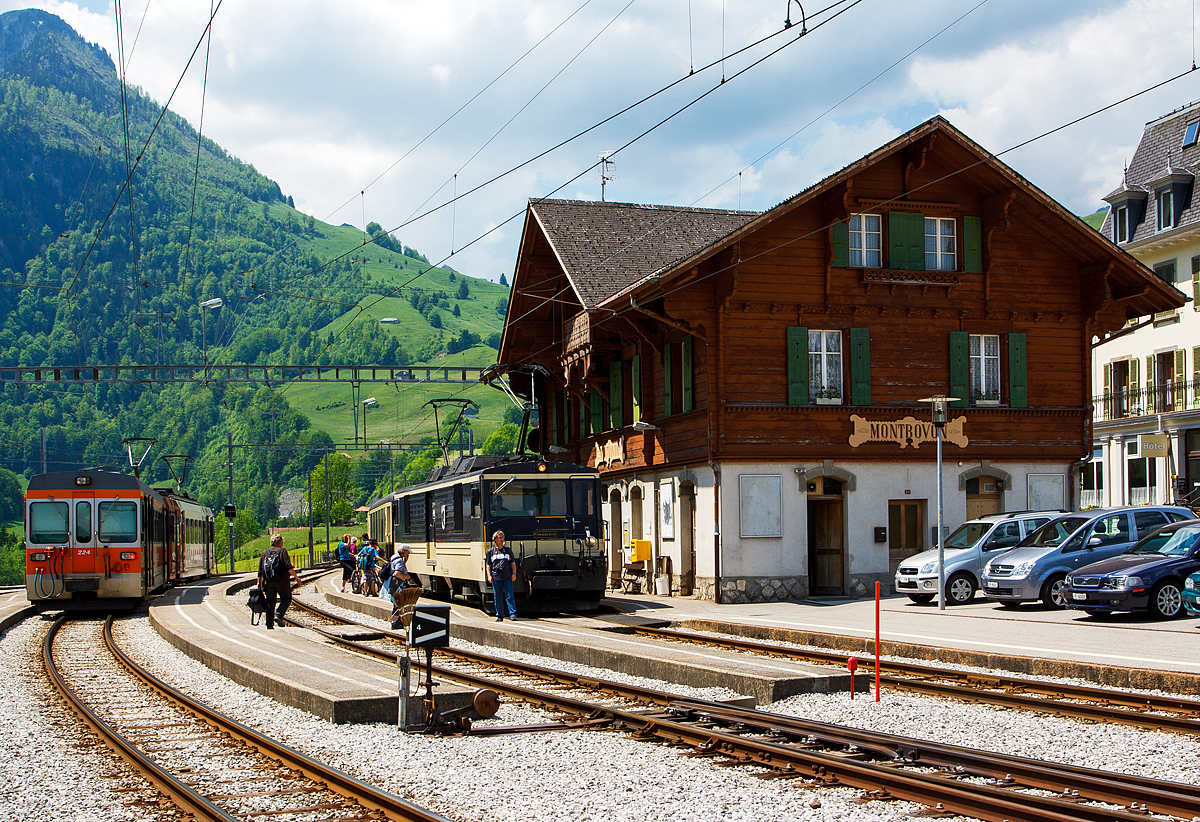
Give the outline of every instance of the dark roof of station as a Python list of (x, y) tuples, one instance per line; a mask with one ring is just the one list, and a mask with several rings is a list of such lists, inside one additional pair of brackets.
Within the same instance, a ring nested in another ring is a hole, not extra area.
[(543, 232), (584, 307), (591, 308), (610, 295), (661, 271), (717, 242), (758, 216), (758, 212), (620, 203), (545, 199), (530, 201), (530, 211)]

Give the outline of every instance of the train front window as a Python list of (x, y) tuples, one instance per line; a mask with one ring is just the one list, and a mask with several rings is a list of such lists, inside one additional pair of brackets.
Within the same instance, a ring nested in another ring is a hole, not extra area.
[(29, 505), (29, 542), (35, 544), (65, 543), (68, 539), (69, 530), (68, 525), (69, 507), (67, 502), (34, 502)]
[(576, 479), (571, 481), (573, 498), (573, 514), (578, 517), (592, 517), (597, 515), (597, 483), (593, 480), (582, 480)]
[(514, 479), (509, 481), (493, 481), (489, 483), (490, 501), (490, 509), (492, 517), (537, 516), (552, 516), (565, 517), (568, 513), (567, 481), (555, 480), (520, 480)]
[(137, 505), (133, 502), (119, 502), (100, 502), (98, 508), (99, 520), (98, 537), (101, 542), (110, 543), (132, 543), (138, 540), (137, 513)]
[(76, 502), (75, 515), (75, 536), (76, 542), (83, 543), (87, 543), (91, 541), (92, 537), (92, 507), (90, 502), (82, 501)]

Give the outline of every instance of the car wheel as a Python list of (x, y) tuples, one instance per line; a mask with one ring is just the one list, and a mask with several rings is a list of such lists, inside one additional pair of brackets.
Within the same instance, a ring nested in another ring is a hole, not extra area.
[(1155, 618), (1164, 619), (1172, 619), (1181, 615), (1183, 611), (1182, 600), (1182, 594), (1178, 585), (1170, 581), (1157, 584), (1151, 591), (1149, 599), (1149, 611)]
[(931, 594), (909, 594), (908, 597), (915, 603), (924, 605), (925, 604), (929, 604), (935, 596)]
[(969, 603), (974, 597), (976, 588), (973, 579), (967, 574), (956, 574), (947, 581), (947, 600), (949, 604), (960, 605)]
[(1050, 607), (1058, 609), (1065, 609), (1068, 602), (1068, 593), (1064, 575), (1051, 576), (1043, 586), (1041, 598), (1044, 604)]

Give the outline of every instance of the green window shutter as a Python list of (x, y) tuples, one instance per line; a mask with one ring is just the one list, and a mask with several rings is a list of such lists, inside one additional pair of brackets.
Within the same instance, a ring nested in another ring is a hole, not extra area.
[(1103, 365), (1103, 397), (1102, 401), (1103, 413), (1103, 419), (1113, 419), (1113, 405), (1111, 397), (1112, 391), (1112, 365), (1108, 363)]
[(1174, 355), (1173, 396), (1173, 410), (1179, 410), (1183, 408), (1186, 400), (1185, 394), (1186, 372), (1186, 352), (1183, 348), (1175, 350)]
[(560, 392), (561, 397), (560, 410), (560, 417), (562, 429), (562, 444), (565, 445), (571, 442), (570, 416), (569, 413), (570, 409), (569, 394), (566, 390)]
[(590, 417), (591, 434), (598, 435), (603, 429), (604, 415), (603, 398), (597, 387), (593, 386), (591, 390)]
[(673, 364), (672, 360), (673, 348), (672, 343), (665, 343), (663, 349), (664, 395), (664, 409), (663, 416), (668, 417), (672, 415), (673, 411)]
[(560, 391), (555, 390), (552, 395), (553, 424), (549, 426), (550, 442), (551, 445), (559, 445), (560, 436), (559, 431), (561, 423), (561, 412)]
[(1027, 342), (1026, 333), (1008, 333), (1008, 403), (1011, 408), (1023, 408), (1028, 407), (1027, 361)]
[(581, 398), (579, 404), (579, 435), (581, 439), (587, 438), (590, 434), (588, 406), (587, 400), (588, 396), (587, 389), (583, 388)]
[(848, 225), (846, 221), (836, 221), (831, 227), (831, 242), (833, 253), (832, 265), (836, 267), (845, 267), (849, 266), (848, 253)]
[(858, 406), (867, 406), (871, 404), (870, 356), (869, 345), (869, 330), (865, 328), (851, 328), (849, 332), (850, 354), (851, 405)]
[(969, 341), (967, 332), (956, 331), (949, 333), (949, 391), (948, 396), (957, 397), (957, 401), (950, 403), (952, 407), (960, 408), (969, 406)]
[(902, 212), (889, 212), (889, 267), (893, 269), (912, 270), (924, 270), (924, 216), (918, 213)]
[(1191, 258), (1192, 285), (1193, 293), (1193, 311), (1200, 311), (1200, 256), (1195, 256)]
[(1193, 373), (1193, 397), (1192, 406), (1195, 407), (1200, 404), (1197, 399), (1200, 394), (1200, 365), (1200, 347), (1193, 347), (1192, 351)]
[(788, 327), (786, 340), (787, 374), (787, 405), (800, 406), (809, 404), (808, 345), (808, 327)]
[[(1139, 391), (1141, 386), (1140, 375), (1140, 360), (1136, 357), (1129, 360), (1128, 375), (1128, 391)], [(1122, 390), (1126, 386), (1113, 386), (1117, 390)]]
[(1146, 389), (1145, 400), (1142, 404), (1141, 413), (1149, 413), (1157, 410), (1156, 395), (1156, 379), (1155, 358), (1152, 354), (1146, 357), (1146, 368), (1145, 383)]
[(623, 427), (623, 412), (624, 408), (623, 395), (623, 361), (619, 360), (609, 363), (609, 385), (610, 413), (609, 428), (614, 429), (619, 429)]
[(981, 218), (976, 216), (964, 216), (963, 225), (964, 271), (970, 273), (983, 273), (982, 249)]
[(682, 361), (682, 399), (683, 405), (682, 409), (684, 413), (691, 411), (694, 407), (693, 375), (693, 356), (694, 338), (690, 335), (683, 340)]
[(636, 422), (641, 420), (642, 385), (640, 362), (640, 354), (635, 354), (632, 359), (631, 367), (630, 393), (632, 408), (632, 421)]

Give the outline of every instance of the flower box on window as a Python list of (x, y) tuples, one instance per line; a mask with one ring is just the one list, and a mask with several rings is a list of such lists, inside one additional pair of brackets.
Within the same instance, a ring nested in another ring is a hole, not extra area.
[(978, 407), (995, 407), (1000, 405), (1000, 396), (998, 391), (993, 391), (985, 392), (975, 391), (973, 394), (973, 404)]
[(838, 405), (842, 404), (841, 390), (836, 386), (826, 387), (822, 386), (816, 390), (814, 399), (816, 405)]

